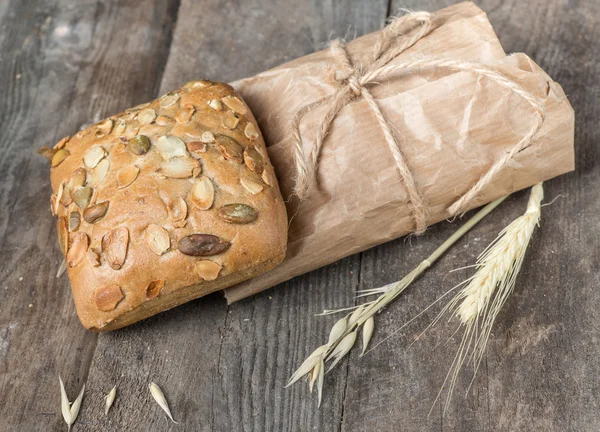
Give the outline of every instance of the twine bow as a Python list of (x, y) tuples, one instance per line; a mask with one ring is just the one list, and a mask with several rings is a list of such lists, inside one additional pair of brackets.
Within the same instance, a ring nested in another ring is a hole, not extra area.
[[(321, 148), (335, 118), (344, 107), (361, 96), (367, 103), (380, 126), (386, 142), (391, 152), (407, 192), (415, 227), (415, 232), (420, 233), (424, 231), (427, 225), (427, 208), (392, 130), (392, 126), (384, 117), (377, 101), (369, 90), (370, 87), (400, 71), (406, 72), (412, 69), (441, 68), (453, 71), (465, 71), (489, 78), (498, 84), (513, 91), (527, 101), (534, 109), (537, 115), (536, 122), (524, 137), (499, 159), (495, 161), (486, 173), (461, 197), (448, 208), (450, 216), (466, 211), (467, 206), (477, 195), (516, 154), (527, 147), (541, 127), (545, 116), (543, 102), (518, 84), (501, 74), (481, 64), (451, 59), (425, 58), (398, 63), (389, 64), (400, 54), (411, 47), (432, 30), (432, 15), (426, 12), (413, 12), (393, 20), (381, 33), (376, 41), (370, 61), (365, 65), (354, 66), (343, 41), (335, 40), (329, 46), (337, 67), (334, 76), (339, 86), (335, 93), (301, 107), (292, 118), (291, 125), (294, 142), (294, 155), (297, 175), (294, 193), (302, 200), (307, 198), (316, 180), (316, 172)], [(329, 107), (318, 128), (314, 144), (309, 154), (305, 153), (300, 127), (302, 120), (306, 114), (323, 105)]]

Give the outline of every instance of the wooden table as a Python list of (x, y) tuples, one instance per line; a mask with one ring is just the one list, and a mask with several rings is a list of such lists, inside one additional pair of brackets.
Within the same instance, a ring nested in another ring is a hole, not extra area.
[[(600, 3), (596, 0), (483, 0), (476, 2), (487, 12), (507, 52), (524, 51), (563, 86), (577, 114), (576, 172), (546, 183), (547, 201), (556, 200), (544, 209), (541, 228), (535, 234), (515, 292), (502, 311), (477, 378), (465, 398), (470, 372), (462, 373), (455, 398), (444, 417), (439, 406), (427, 415), (458, 345), (458, 337), (447, 341), (455, 326), (442, 322), (409, 348), (410, 343), (437, 313), (433, 311), (361, 359), (356, 351), (325, 379), (324, 401), (320, 410), (304, 384), (283, 389), (294, 368), (326, 337), (334, 317), (313, 317), (323, 309), (354, 304), (356, 290), (375, 287), (399, 279), (457, 227), (445, 222), (430, 228), (425, 235), (394, 241), (293, 280), (260, 295), (229, 306), (220, 295), (208, 296), (120, 331), (100, 335), (83, 330), (76, 317), (67, 278), (54, 278), (60, 259), (48, 202), (50, 191), (47, 163), (33, 151), (74, 132), (80, 127), (169, 91), (192, 79), (205, 78), (228, 81), (247, 76), (324, 47), (331, 36), (354, 36), (380, 29), (388, 16), (402, 8), (433, 10), (452, 4), (454, 0), (227, 1), (209, 0), (5, 0), (0, 3), (0, 217), (1, 242), (0, 255), (0, 427), (2, 431), (67, 430), (60, 416), (58, 374), (66, 381), (67, 392), (73, 399), (84, 382), (88, 384), (76, 431), (432, 431), (600, 431), (600, 253), (600, 145), (600, 82)], [(469, 264), (498, 231), (525, 209), (527, 193), (516, 194), (464, 239), (378, 318), (374, 342), (384, 339), (466, 275), (448, 271)], [(171, 425), (148, 395), (148, 382), (159, 382), (180, 425)], [(110, 416), (103, 415), (103, 396), (116, 384), (119, 392)]]

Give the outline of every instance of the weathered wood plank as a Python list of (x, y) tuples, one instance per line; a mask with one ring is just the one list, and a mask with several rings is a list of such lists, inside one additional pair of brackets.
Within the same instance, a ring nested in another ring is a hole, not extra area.
[(0, 292), (0, 407), (0, 430), (62, 430), (64, 425), (59, 410), (58, 374), (62, 374), (69, 394), (75, 396), (85, 379), (96, 343), (96, 335), (84, 330), (76, 317), (67, 278), (56, 279), (55, 274), (61, 260), (49, 204), (50, 189), (47, 163), (34, 150), (43, 145), (52, 145), (62, 137), (76, 132), (81, 124), (88, 123), (149, 98), (155, 93), (166, 55), (175, 2), (149, 1), (141, 2), (68, 1), (64, 0), (34, 1), (0, 1), (0, 92), (4, 95), (0, 99), (0, 170), (3, 174), (0, 190), (0, 229), (2, 244), (0, 255), (2, 282)]
[[(364, 358), (352, 357), (349, 370), (343, 430), (415, 431), (444, 430), (495, 430), (594, 431), (600, 428), (598, 381), (590, 378), (598, 375), (598, 341), (592, 335), (599, 331), (598, 254), (600, 243), (598, 224), (600, 170), (596, 162), (599, 156), (597, 120), (599, 116), (597, 102), (599, 65), (597, 61), (599, 48), (591, 42), (599, 37), (600, 5), (592, 1), (579, 1), (576, 5), (562, 1), (504, 2), (482, 0), (476, 2), (486, 11), (507, 52), (522, 51), (527, 53), (564, 87), (577, 114), (576, 141), (577, 171), (546, 183), (547, 202), (561, 195), (554, 204), (544, 208), (541, 228), (536, 232), (515, 291), (500, 315), (488, 348), (487, 359), (465, 400), (463, 396), (469, 383), (470, 371), (466, 369), (458, 382), (455, 397), (446, 416), (442, 418), (440, 406), (426, 417), (458, 346), (458, 336), (446, 343), (456, 326), (442, 322), (409, 348), (410, 344), (434, 317), (439, 306), (407, 329), (386, 342)], [(380, 341), (466, 276), (470, 271), (447, 273), (452, 269), (472, 264), (478, 254), (510, 220), (524, 211), (528, 193), (518, 193), (470, 234), (379, 318), (374, 343)], [(423, 237), (397, 241), (365, 252), (362, 259), (360, 288), (369, 288), (397, 280), (455, 229), (447, 223), (432, 227)], [(392, 13), (400, 7), (433, 10), (455, 3), (450, 0), (404, 0), (392, 3)]]
[[(176, 419), (184, 423), (172, 430), (333, 430), (356, 431), (503, 430), (594, 431), (600, 429), (598, 373), (600, 305), (599, 204), (598, 94), (600, 5), (593, 1), (538, 0), (531, 2), (480, 0), (507, 51), (527, 52), (564, 87), (577, 112), (577, 172), (547, 183), (547, 200), (564, 195), (545, 210), (515, 292), (501, 314), (489, 346), (486, 362), (466, 400), (462, 396), (469, 382), (468, 371), (463, 374), (448, 414), (442, 418), (439, 407), (426, 417), (457, 347), (456, 337), (446, 344), (454, 328), (442, 323), (409, 348), (409, 344), (435, 315), (435, 310), (361, 359), (354, 353), (326, 378), (325, 400), (320, 410), (304, 385), (282, 388), (291, 372), (325, 337), (334, 318), (314, 318), (321, 309), (351, 304), (355, 290), (369, 288), (399, 279), (457, 227), (439, 223), (422, 237), (397, 240), (312, 273), (227, 308), (218, 294), (198, 300), (118, 332), (96, 336), (84, 331), (77, 321), (66, 279), (53, 278), (59, 259), (52, 219), (47, 212), (49, 189), (47, 169), (31, 150), (53, 142), (84, 124), (148, 99), (199, 76), (230, 81), (323, 47), (330, 35), (362, 33), (378, 28), (386, 11), (385, 1), (372, 6), (355, 1), (315, 3), (183, 1), (165, 75), (161, 76), (178, 2), (28, 1), (0, 1), (0, 91), (0, 168), (5, 176), (0, 188), (1, 275), (0, 289), (0, 430), (64, 430), (58, 407), (57, 374), (63, 373), (69, 394), (74, 396), (87, 375), (88, 391), (76, 428), (83, 430), (170, 430), (170, 426), (147, 392), (148, 381), (155, 380), (166, 393)], [(525, 207), (527, 193), (514, 196), (470, 234), (379, 318), (373, 344), (384, 338), (470, 272), (448, 273), (451, 269), (471, 264), (486, 243)], [(392, 5), (392, 14), (399, 7), (433, 10), (452, 4), (454, 0), (403, 0)], [(103, 396), (117, 383), (120, 391), (110, 416), (103, 416)]]
[[(302, 386), (284, 389), (288, 377), (321, 338), (326, 337), (332, 319), (315, 320), (312, 316), (325, 306), (340, 305), (352, 300), (358, 280), (359, 255), (290, 282), (265, 294), (228, 307), (220, 294), (201, 299), (119, 332), (100, 336), (88, 380), (89, 396), (96, 401), (116, 383), (120, 383), (121, 396), (108, 420), (104, 418), (100, 404), (84, 406), (79, 427), (83, 430), (107, 429), (116, 424), (125, 425), (136, 430), (179, 430), (177, 426), (171, 427), (147, 393), (147, 383), (153, 379), (162, 387), (171, 402), (175, 418), (183, 423), (186, 430), (201, 431), (262, 431), (339, 430), (343, 410), (344, 370), (334, 373), (321, 410), (317, 410), (315, 401)], [(223, 2), (186, 0), (181, 3), (172, 47), (161, 87), (164, 93), (192, 79), (205, 78), (228, 81), (243, 77), (323, 47), (330, 37), (374, 31), (382, 25), (386, 15), (387, 3), (382, 1), (368, 3), (351, 0), (321, 3), (269, 1)]]
[(387, 0), (375, 0), (366, 4), (353, 0), (315, 2), (305, 1), (261, 1), (257, 0), (221, 2), (214, 0), (195, 2), (183, 0), (179, 16), (179, 28), (185, 27), (185, 31), (177, 31), (174, 35), (173, 43), (160, 90), (165, 92), (178, 87), (190, 80), (204, 78), (228, 82), (253, 75), (293, 59), (326, 47), (328, 41), (337, 37), (352, 37), (374, 31), (383, 26), (387, 9)]

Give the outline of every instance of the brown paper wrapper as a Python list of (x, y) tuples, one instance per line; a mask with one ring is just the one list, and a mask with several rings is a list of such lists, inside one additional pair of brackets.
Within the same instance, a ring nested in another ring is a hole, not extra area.
[[(535, 112), (529, 104), (510, 90), (474, 73), (437, 70), (401, 74), (370, 88), (387, 120), (392, 124), (405, 158), (428, 209), (428, 225), (448, 218), (447, 209), (475, 183), (497, 159), (518, 142), (536, 122)], [(290, 200), (287, 213), (291, 217), (287, 257), (283, 263), (264, 275), (225, 290), (228, 302), (234, 302), (294, 277), (411, 232), (415, 229), (405, 187), (381, 130), (365, 100), (356, 98), (338, 114), (327, 137), (319, 159), (317, 188), (306, 201)], [(474, 208), (502, 196), (570, 171), (574, 170), (574, 113), (561, 87), (525, 54), (506, 55), (484, 12), (471, 3), (461, 3), (435, 13), (432, 32), (394, 60), (392, 64), (430, 56), (481, 63), (500, 72), (543, 100), (546, 111), (545, 122), (529, 147), (519, 153), (468, 206)], [(339, 85), (329, 78), (334, 61), (329, 51), (325, 50), (298, 59), (250, 78), (233, 83), (251, 108), (261, 127), (284, 197), (292, 194), (295, 174), (289, 121), (300, 107), (337, 91)], [(368, 60), (378, 35), (377, 31), (348, 43), (348, 50), (355, 65)], [(310, 146), (327, 108), (321, 107), (305, 116), (302, 125), (305, 146)]]

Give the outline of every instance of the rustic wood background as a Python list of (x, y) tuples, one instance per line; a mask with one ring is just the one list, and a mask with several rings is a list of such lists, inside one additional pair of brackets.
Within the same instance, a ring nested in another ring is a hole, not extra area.
[[(209, 0), (1, 0), (0, 5), (0, 211), (0, 431), (67, 430), (60, 415), (58, 377), (60, 372), (73, 399), (85, 381), (88, 389), (74, 431), (432, 431), (600, 431), (600, 273), (599, 102), (600, 90), (600, 3), (596, 0), (480, 0), (507, 52), (524, 51), (563, 86), (577, 113), (576, 172), (546, 183), (546, 197), (555, 202), (544, 209), (541, 228), (536, 232), (515, 292), (500, 315), (482, 367), (469, 394), (463, 397), (470, 375), (463, 373), (455, 399), (445, 417), (438, 407), (427, 415), (456, 349), (457, 338), (446, 342), (454, 327), (443, 323), (409, 348), (410, 343), (434, 316), (432, 312), (361, 359), (356, 351), (328, 376), (321, 409), (304, 385), (282, 388), (293, 370), (325, 338), (335, 317), (312, 317), (322, 309), (353, 304), (355, 292), (399, 279), (456, 228), (447, 222), (431, 227), (424, 236), (397, 240), (293, 280), (253, 298), (228, 307), (221, 295), (208, 296), (118, 332), (97, 335), (84, 330), (78, 322), (66, 277), (54, 278), (60, 259), (48, 202), (50, 191), (47, 163), (33, 151), (72, 133), (82, 126), (164, 93), (192, 79), (235, 80), (322, 48), (331, 37), (360, 35), (381, 28), (388, 16), (403, 8), (434, 10), (456, 2), (452, 0), (245, 0), (229, 1)], [(524, 209), (527, 193), (518, 193), (473, 231), (378, 318), (374, 342), (381, 340), (465, 276), (448, 270), (470, 264), (497, 232)], [(171, 425), (150, 398), (146, 386), (153, 380), (164, 389), (179, 425)], [(110, 416), (103, 415), (104, 396), (116, 383), (119, 392)]]

